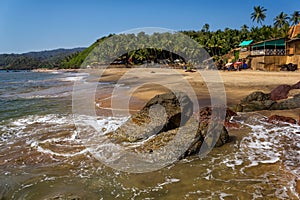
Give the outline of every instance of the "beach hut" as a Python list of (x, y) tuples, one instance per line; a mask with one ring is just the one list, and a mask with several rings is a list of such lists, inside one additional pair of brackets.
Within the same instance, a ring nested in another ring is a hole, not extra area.
[(274, 56), (272, 55), (279, 56), (284, 56), (285, 54), (285, 38), (277, 38), (279, 39), (275, 39), (267, 40), (253, 44), (251, 47), (251, 56), (261, 56), (259, 55), (266, 56)]
[(251, 67), (255, 70), (280, 71), (280, 66), (287, 63), (285, 62), (287, 61), (286, 54), (286, 39), (284, 38), (279, 38), (275, 39), (267, 40), (261, 42), (255, 43), (251, 45), (251, 54), (250, 52), (251, 60)]

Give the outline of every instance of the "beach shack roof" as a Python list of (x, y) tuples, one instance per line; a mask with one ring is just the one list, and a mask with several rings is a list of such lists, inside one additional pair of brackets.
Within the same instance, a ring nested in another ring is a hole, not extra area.
[(291, 27), (290, 28), (288, 32), (289, 36), (289, 38), (297, 38), (300, 33), (300, 23), (298, 23), (298, 24)]
[(252, 40), (244, 40), (246, 41), (242, 41), (239, 45), (239, 46), (244, 47), (249, 45), (254, 41)]
[(300, 40), (300, 38), (293, 38), (287, 41), (286, 42), (288, 43), (298, 41)]
[(267, 40), (262, 42), (256, 43), (252, 45), (252, 48), (256, 48), (268, 46), (279, 47), (284, 47), (285, 45), (285, 40), (284, 38), (281, 38), (277, 39)]

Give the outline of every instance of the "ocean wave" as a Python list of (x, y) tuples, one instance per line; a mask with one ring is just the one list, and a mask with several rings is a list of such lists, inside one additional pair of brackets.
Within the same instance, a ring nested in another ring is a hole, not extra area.
[(89, 74), (87, 73), (67, 73), (63, 74), (67, 76), (57, 79), (64, 82), (72, 82), (79, 81), (83, 80), (89, 76)]
[(63, 86), (53, 87), (47, 89), (34, 91), (26, 93), (23, 93), (16, 95), (18, 98), (30, 99), (41, 98), (56, 98), (69, 96), (72, 94), (73, 86), (71, 85), (67, 86)]

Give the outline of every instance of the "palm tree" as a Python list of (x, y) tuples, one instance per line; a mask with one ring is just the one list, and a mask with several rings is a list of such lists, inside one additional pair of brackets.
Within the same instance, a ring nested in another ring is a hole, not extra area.
[(202, 30), (204, 32), (208, 32), (210, 27), (211, 26), (207, 23), (203, 25)]
[(291, 25), (297, 25), (299, 23), (300, 19), (300, 15), (299, 11), (295, 11), (293, 12), (295, 13), (291, 14), (291, 18), (290, 19)]
[(268, 10), (263, 7), (259, 6), (254, 6), (254, 11), (255, 12), (251, 13), (251, 17), (252, 21), (256, 21), (256, 23), (260, 23), (262, 26), (262, 20), (263, 22), (266, 17), (266, 14), (264, 13)]
[(288, 20), (290, 19), (287, 14), (286, 14), (282, 12), (280, 14), (274, 18), (274, 26), (277, 28), (282, 28), (285, 24), (289, 24)]
[(245, 24), (241, 26), (241, 31), (244, 32), (248, 32), (248, 28), (250, 28)]

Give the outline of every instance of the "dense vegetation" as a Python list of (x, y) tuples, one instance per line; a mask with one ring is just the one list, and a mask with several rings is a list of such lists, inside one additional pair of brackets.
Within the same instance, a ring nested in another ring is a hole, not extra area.
[(36, 52), (32, 52), (20, 54), (0, 54), (0, 69), (15, 70), (21, 70), (25, 69), (27, 70), (41, 68), (46, 68), (50, 69), (55, 68), (59, 68), (61, 67), (61, 63), (68, 57), (74, 55), (76, 55), (83, 50), (85, 49), (83, 48), (75, 48), (73, 49), (59, 49), (47, 51)]
[(103, 37), (99, 39), (90, 46), (82, 51), (77, 53), (66, 56), (64, 60), (61, 62), (60, 67), (61, 68), (66, 68), (64, 69), (73, 68), (80, 68), (80, 67), (83, 62), (93, 49), (97, 46), (104, 40), (113, 36), (111, 33), (110, 35)]

